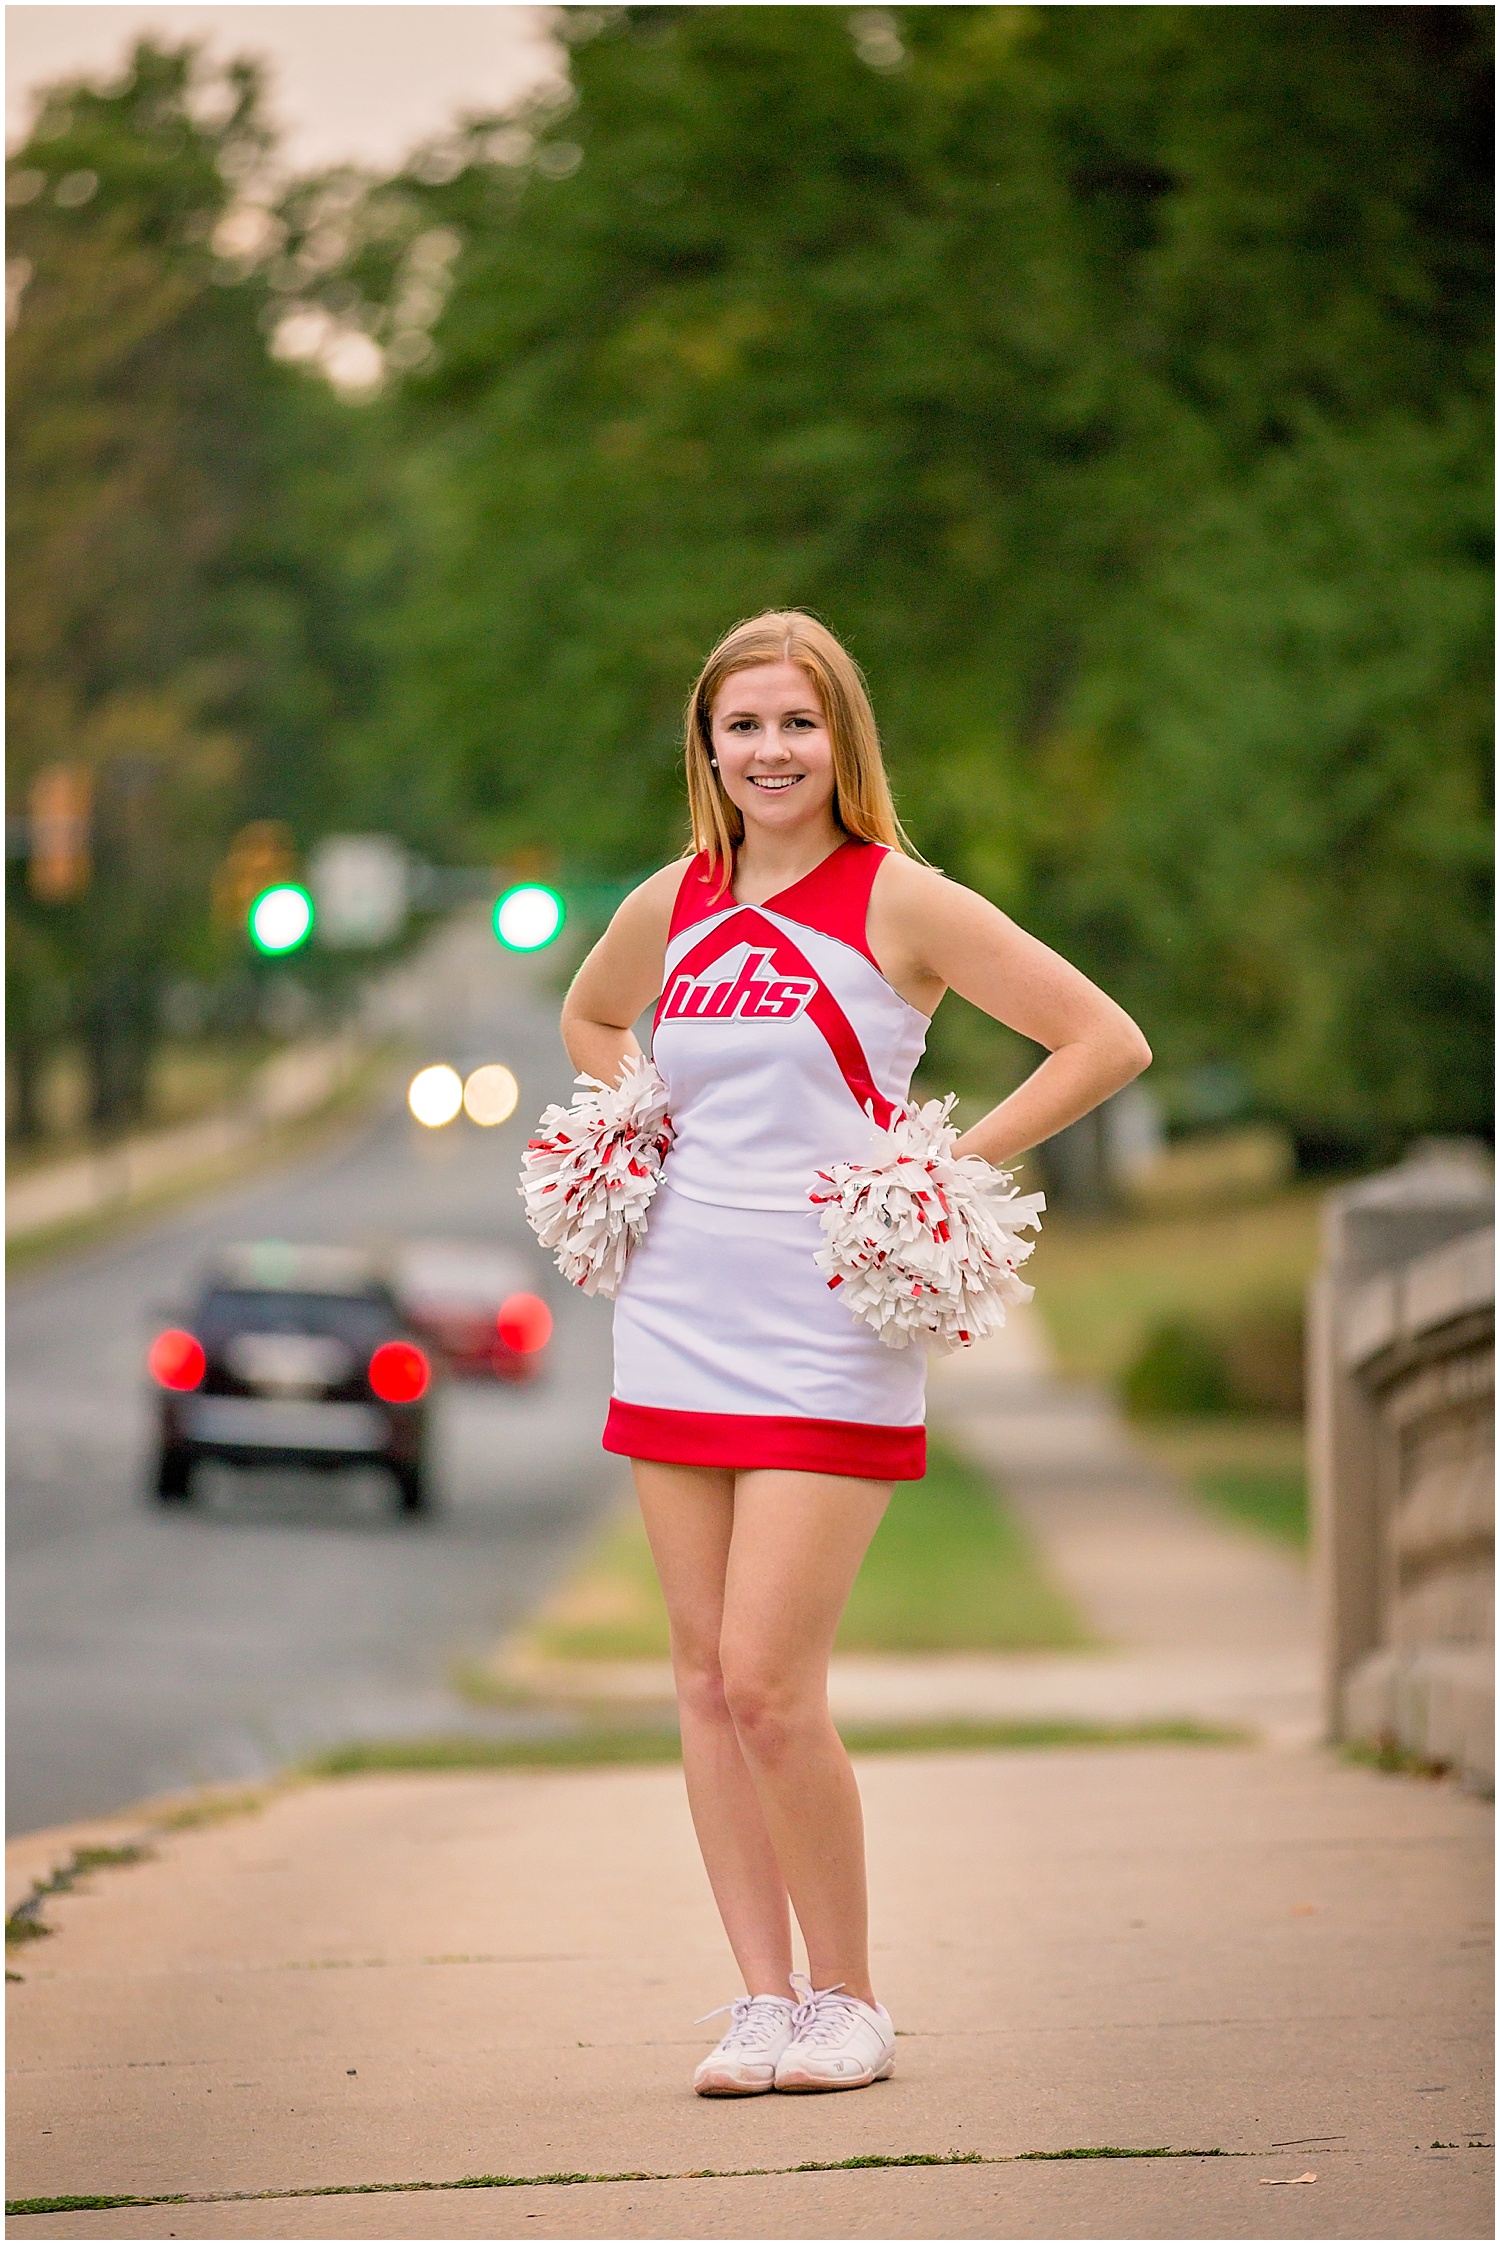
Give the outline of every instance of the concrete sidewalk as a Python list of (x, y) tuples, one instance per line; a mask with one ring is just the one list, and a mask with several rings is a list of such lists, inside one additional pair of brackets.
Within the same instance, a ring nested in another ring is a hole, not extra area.
[(287, 1126), (307, 1121), (348, 1093), (369, 1053), (355, 1034), (347, 1032), (286, 1047), (255, 1071), (232, 1106), (185, 1123), (135, 1134), (98, 1148), (18, 1174), (5, 1192), (6, 1241), (27, 1239), (91, 1217), (120, 1213), (184, 1183), (207, 1183), (232, 1163), (242, 1169), (251, 1149), (271, 1149)]
[[(46, 1906), (54, 1936), (16, 1951), (10, 2046), (10, 2197), (188, 2194), (193, 2203), (11, 2216), (16, 2237), (1249, 2237), (1449, 2238), (1490, 2236), (1486, 1997), (1489, 1810), (1454, 1789), (1345, 1767), (1314, 1751), (1149, 1749), (868, 1758), (860, 1767), (870, 1829), (877, 1978), (902, 2032), (895, 2080), (852, 2096), (705, 2103), (687, 2085), (711, 2031), (692, 2022), (735, 1991), (674, 1769), (365, 1779), (287, 1790), (255, 1814), (156, 1838), (154, 1861), (101, 1873)], [(979, 2162), (796, 2173), (801, 2163), (958, 2155)], [(520, 2188), (442, 2188), (467, 2178), (559, 2175), (587, 2179)], [(16, 1870), (34, 1873), (69, 1847), (39, 1835), (19, 1846)], [(1109, 2147), (1184, 2156), (1101, 2160), (1026, 2157)]]
[(1058, 1376), (1039, 1313), (1025, 1306), (992, 1339), (932, 1365), (930, 1396), (933, 1422), (994, 1474), (1040, 1547), (1052, 1574), (1072, 1594), (1101, 1641), (1094, 1657), (991, 1658), (986, 1690), (976, 1674), (970, 1688), (975, 1712), (993, 1716), (1054, 1713), (1119, 1722), (1178, 1716), (1243, 1725), (1276, 1745), (1310, 1745), (1321, 1733), (1308, 1575), (1298, 1556), (1203, 1506), (1141, 1449), (1109, 1396)]
[[(1028, 1319), (934, 1378), (934, 1412), (1004, 1483), (1104, 1642), (1093, 1655), (840, 1661), (834, 1705), (853, 1715), (1185, 1715), (1244, 1724), (1270, 1744), (865, 1758), (877, 1981), (901, 2031), (896, 2079), (852, 2096), (703, 2102), (687, 2083), (714, 2030), (692, 2023), (737, 1988), (699, 1863), (677, 1769), (371, 1778), (284, 1790), (251, 1815), (151, 1837), (153, 1861), (100, 1873), (44, 1907), (55, 1936), (17, 1950), (10, 2046), (11, 2198), (183, 2196), (191, 2203), (12, 2215), (15, 2237), (1448, 2238), (1491, 2236), (1489, 2167), (1490, 1810), (1454, 1788), (1350, 1768), (1317, 1749), (1304, 1575), (1295, 1560), (1210, 1517), (1141, 1458), (1103, 1401), (1059, 1384)], [(21, 1840), (10, 1855), (11, 1903), (87, 1839), (119, 1844), (130, 1825)]]

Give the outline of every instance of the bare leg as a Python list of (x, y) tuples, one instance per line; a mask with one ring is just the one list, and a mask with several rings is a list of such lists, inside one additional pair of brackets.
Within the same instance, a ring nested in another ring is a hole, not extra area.
[(726, 1575), (735, 1515), (734, 1475), (642, 1460), (632, 1466), (642, 1512), (669, 1613), (688, 1796), (697, 1836), (719, 1912), (749, 1994), (786, 1996), (793, 1959), (787, 1890), (725, 1698), (719, 1653)]
[(860, 1563), (889, 1501), (890, 1485), (813, 1473), (757, 1471), (737, 1475), (719, 1651), (727, 1701), (774, 1852), (806, 1943), (813, 1986), (843, 1985), (852, 1995), (871, 2004), (862, 1810), (852, 1768), (828, 1712), (826, 1674), (834, 1636)]

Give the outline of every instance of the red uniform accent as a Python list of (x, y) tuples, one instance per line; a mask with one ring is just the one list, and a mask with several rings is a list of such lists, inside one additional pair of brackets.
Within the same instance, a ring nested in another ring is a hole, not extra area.
[(814, 976), (779, 978), (768, 970), (774, 954), (769, 950), (749, 953), (733, 982), (698, 982), (691, 973), (680, 969), (670, 980), (657, 1009), (657, 1020), (698, 1019), (795, 1019), (805, 1010), (819, 987)]
[(727, 1470), (778, 1469), (808, 1471), (882, 1481), (921, 1480), (926, 1472), (926, 1434), (924, 1426), (891, 1426), (806, 1418), (696, 1412), (637, 1405), (614, 1398), (611, 1402), (602, 1446), (626, 1457)]
[(868, 943), (866, 925), (872, 885), (889, 848), (884, 845), (849, 839), (792, 887), (766, 902), (769, 906), (846, 944), (864, 956), (879, 974), (880, 968)]
[[(811, 996), (803, 998), (796, 1011), (805, 1011), (824, 1036), (852, 1096), (861, 1111), (872, 1111), (877, 1126), (888, 1129), (895, 1110), (873, 1079), (862, 1045), (841, 1006), (819, 979), (800, 950), (754, 907), (744, 907), (722, 920), (674, 969), (656, 1011), (656, 1023), (672, 1017), (666, 1009), (675, 1000), (683, 977), (690, 980), (727, 953), (750, 941), (766, 945), (762, 956), (773, 962), (778, 975), (791, 983), (811, 985)], [(726, 992), (739, 986), (722, 985)]]
[[(850, 839), (840, 845), (805, 877), (764, 902), (764, 908), (787, 912), (790, 917), (848, 944), (880, 971), (867, 940), (866, 921), (873, 882), (888, 849), (885, 845)], [(669, 930), (668, 944), (691, 925), (733, 906), (732, 874), (700, 852), (687, 866), (678, 889)]]
[(668, 936), (668, 945), (683, 931), (697, 922), (732, 905), (732, 869), (727, 870), (722, 864), (712, 867), (707, 853), (699, 853), (686, 865), (677, 890)]

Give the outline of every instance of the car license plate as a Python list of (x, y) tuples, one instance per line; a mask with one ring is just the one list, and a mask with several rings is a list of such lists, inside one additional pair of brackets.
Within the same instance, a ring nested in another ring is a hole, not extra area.
[(384, 1417), (375, 1407), (362, 1403), (303, 1401), (201, 1396), (192, 1404), (187, 1431), (191, 1440), (251, 1447), (338, 1451), (378, 1451), (384, 1447), (386, 1432)]

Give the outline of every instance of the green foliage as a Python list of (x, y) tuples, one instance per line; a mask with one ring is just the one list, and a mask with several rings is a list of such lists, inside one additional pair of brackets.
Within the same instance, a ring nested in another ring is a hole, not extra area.
[(449, 743), (453, 815), (496, 843), (547, 840), (614, 867), (667, 855), (680, 837), (677, 716), (694, 665), (726, 621), (772, 601), (812, 605), (844, 635), (871, 673), (905, 816), (928, 855), (1027, 919), (1137, 1007), (1163, 1061), (1238, 1063), (1262, 1107), (1310, 1134), (1359, 1141), (1483, 1122), (1485, 938), (1487, 17), (1481, 10), (900, 8), (878, 21), (827, 9), (726, 7), (577, 15), (573, 105), (454, 141), (446, 180), (403, 179), (398, 231), (447, 230), (454, 287), (407, 395), (434, 515), (404, 632), (386, 756), (415, 774), (433, 737)]
[(1122, 617), (1121, 653), (1097, 694), (1095, 723), (1125, 745), (1108, 843), (1130, 869), (1129, 936), (1119, 994), (1170, 1027), (1166, 1049), (1179, 1058), (1242, 1056), (1262, 1109), (1292, 1117), (1300, 1129), (1357, 1141), (1372, 1123), (1395, 1135), (1481, 1124), (1488, 1049), (1489, 927), (1487, 421), (1464, 405), (1430, 426), (1392, 417), (1356, 434), (1313, 427), (1296, 447), (1270, 453), (1244, 482), (1199, 504), (1159, 570)]
[[(540, 847), (586, 882), (659, 863), (682, 839), (679, 712), (696, 664), (729, 620), (776, 601), (813, 606), (869, 670), (904, 817), (926, 854), (1061, 947), (1137, 1012), (1168, 1074), (1234, 1069), (1259, 1114), (1347, 1150), (1488, 1122), (1489, 14), (1479, 8), (755, 7), (563, 9), (574, 88), (510, 117), (467, 117), (385, 182), (341, 172), (297, 182), (246, 232), (242, 190), (264, 180), (268, 141), (256, 74), (143, 45), (117, 84), (55, 89), (12, 162), (11, 784), (58, 760), (111, 775), (113, 836), (86, 903), (15, 902), (12, 1047), (24, 1116), (39, 1043), (94, 1024), (97, 1110), (138, 1104), (163, 975), (228, 973), (207, 909), (209, 870), (242, 819), (284, 818), (302, 842), (333, 826), (384, 826), (458, 861)], [(289, 312), (374, 337), (394, 378), (383, 398), (353, 405), (283, 358)], [(930, 1079), (986, 1098), (1016, 1080), (1029, 1049), (952, 1007), (934, 1026)]]
[(1234, 1398), (1229, 1372), (1221, 1346), (1202, 1326), (1180, 1318), (1157, 1323), (1120, 1379), (1120, 1395), (1128, 1411), (1141, 1418), (1216, 1414), (1231, 1408)]
[(1269, 1414), (1295, 1420), (1303, 1406), (1304, 1325), (1300, 1303), (1250, 1299), (1211, 1317), (1177, 1314), (1161, 1317), (1151, 1324), (1117, 1380), (1121, 1400), (1132, 1415), (1142, 1419), (1211, 1415), (1231, 1412)]
[(10, 247), (20, 297), (10, 349), (10, 774), (16, 810), (42, 765), (83, 765), (94, 779), (93, 877), (80, 900), (39, 905), (15, 884), (15, 1047), (29, 1052), (41, 1020), (82, 1030), (91, 1055), (95, 1120), (115, 1124), (139, 1114), (164, 975), (186, 969), (212, 977), (239, 957), (216, 941), (208, 913), (211, 875), (230, 832), (247, 817), (272, 815), (309, 834), (339, 815), (339, 741), (372, 693), (376, 667), (359, 610), (379, 575), (378, 478), (364, 476), (365, 431), (322, 383), (276, 362), (265, 346), (276, 303), (263, 262), (234, 255), (219, 229), (268, 147), (256, 71), (234, 64), (216, 81), (188, 49), (170, 54), (146, 41), (115, 86), (61, 85), (47, 97), (9, 167)]

